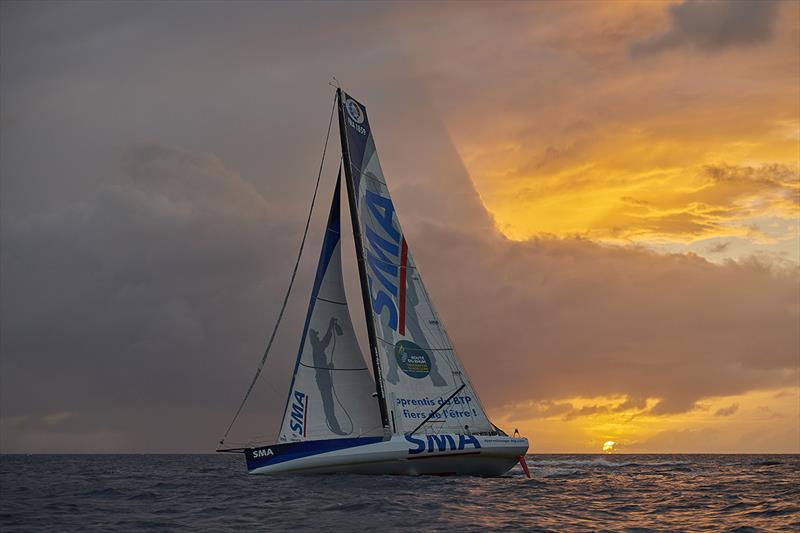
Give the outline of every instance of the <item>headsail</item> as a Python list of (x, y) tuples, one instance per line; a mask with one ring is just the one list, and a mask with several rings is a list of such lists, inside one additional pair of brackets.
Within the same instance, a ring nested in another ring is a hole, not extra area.
[(489, 432), (493, 429), (473, 388), (466, 375), (426, 291), (396, 214), (381, 168), (364, 106), (340, 90), (339, 111), (346, 173), (356, 209), (363, 253), (362, 274), (366, 279), (368, 314), (372, 322), (375, 345), (370, 350), (379, 357), (375, 365), (381, 373), (379, 392), (385, 401), (393, 431), (397, 433), (411, 432), (455, 392), (460, 391), (418, 431), (425, 432), (463, 433), (468, 425), (469, 432)]
[(374, 383), (357, 343), (349, 313), (342, 276), (340, 227), (340, 177), (337, 182), (329, 216), (293, 377), (281, 427), (279, 442), (286, 442), (382, 435), (382, 424), (373, 400)]

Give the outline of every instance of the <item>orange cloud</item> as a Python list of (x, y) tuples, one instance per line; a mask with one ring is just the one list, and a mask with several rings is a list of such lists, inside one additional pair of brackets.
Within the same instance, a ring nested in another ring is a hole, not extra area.
[[(449, 33), (446, 28), (421, 46), (416, 65), (442, 107), (452, 137), (484, 202), (499, 229), (508, 237), (521, 241), (537, 235), (576, 236), (610, 242), (631, 242), (680, 250), (709, 239), (735, 238), (735, 245), (715, 254), (741, 256), (761, 250), (783, 254), (797, 262), (800, 255), (789, 243), (796, 241), (800, 178), (798, 151), (800, 124), (800, 76), (799, 5), (761, 2), (711, 5), (690, 2), (680, 5), (651, 3), (627, 5), (589, 4), (564, 9), (548, 4), (547, 9), (523, 6), (495, 15), (479, 9), (483, 31), (491, 43), (474, 58), (481, 68), (453, 70), (445, 61), (469, 49), (467, 34)], [(473, 23), (476, 12), (459, 15), (459, 27)], [(717, 13), (696, 20), (697, 11)], [(629, 57), (631, 47), (641, 50), (636, 59)], [(703, 254), (705, 245), (690, 248)]]
[(660, 453), (676, 451), (699, 453), (756, 453), (771, 452), (796, 453), (800, 447), (800, 429), (795, 422), (800, 416), (800, 388), (792, 387), (777, 392), (765, 390), (753, 391), (740, 395), (708, 398), (689, 411), (681, 414), (665, 416), (653, 414), (649, 409), (653, 403), (652, 399), (640, 407), (624, 407), (624, 397), (571, 398), (558, 405), (569, 405), (571, 415), (552, 408), (552, 402), (532, 402), (515, 404), (504, 410), (500, 420), (509, 427), (518, 428), (530, 436), (534, 452), (546, 453), (550, 452), (599, 453), (607, 440), (615, 441), (614, 451), (626, 453)]

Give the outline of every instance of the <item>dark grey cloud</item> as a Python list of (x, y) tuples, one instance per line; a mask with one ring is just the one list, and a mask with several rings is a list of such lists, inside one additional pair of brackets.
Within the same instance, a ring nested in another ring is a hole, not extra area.
[[(53, 451), (207, 451), (213, 447), (240, 397), (260, 355), (288, 277), (311, 194), (332, 99), (332, 73), (371, 106), (373, 121), (400, 126), (393, 139), (391, 127), (378, 135), (387, 162), (403, 169), (393, 186), (410, 228), (418, 221), (447, 219), (462, 227), (492, 227), (485, 213), (473, 216), (480, 203), (468, 179), (448, 184), (440, 177), (459, 159), (391, 40), (387, 24), (373, 24), (387, 8), (354, 4), (110, 4), (106, 3), (2, 3), (0, 130), (2, 189), (2, 269), (0, 407), (2, 449)], [(283, 401), (321, 235), (312, 231), (293, 297), (270, 365), (233, 438), (272, 435), (275, 422), (273, 403)], [(337, 166), (337, 133), (334, 129), (313, 229), (321, 227)], [(408, 139), (412, 128), (419, 138), (412, 161), (400, 140)], [(458, 208), (471, 205), (472, 215)]]
[[(408, 12), (397, 25), (390, 4), (71, 3), (0, 4), (0, 153), (2, 240), (0, 299), (0, 445), (4, 451), (209, 451), (238, 403), (262, 350), (285, 287), (307, 211), (331, 103), (331, 73), (368, 105), (377, 143), (400, 216), (429, 289), (484, 400), (495, 413), (513, 402), (544, 401), (555, 414), (573, 409), (558, 400), (581, 395), (627, 395), (636, 406), (658, 396), (663, 413), (688, 409), (703, 397), (796, 383), (798, 272), (755, 261), (714, 265), (696, 257), (664, 256), (640, 249), (606, 248), (581, 239), (509, 242), (495, 230), (417, 73), (406, 58)], [(233, 439), (273, 436), (294, 356), (338, 159), (335, 130), (307, 251), (273, 357)], [(345, 236), (347, 280), (356, 324), (361, 324), (350, 237)]]
[(722, 253), (726, 251), (729, 247), (731, 243), (730, 241), (724, 241), (720, 242), (714, 243), (706, 247), (706, 251), (713, 254)]
[[(162, 441), (149, 442), (155, 431), (168, 440), (171, 431), (186, 430), (178, 421), (193, 412), (192, 423), (209, 432), (198, 413), (217, 413), (232, 400), (234, 389), (243, 381), (263, 343), (264, 326), (275, 314), (269, 302), (282, 288), (286, 271), (297, 236), (295, 228), (287, 227), (276, 210), (247, 183), (208, 154), (149, 144), (125, 155), (127, 171), (122, 179), (111, 179), (91, 202), (19, 221), (3, 221), (3, 415), (17, 418), (23, 428), (44, 424), (51, 442), (15, 441), (13, 432), (5, 435), (12, 447), (60, 447), (58, 432), (86, 430), (87, 439), (98, 431), (125, 434), (121, 449), (171, 449)], [(63, 424), (46, 424), (57, 413), (69, 413)], [(291, 351), (291, 340), (288, 336), (278, 348)], [(187, 449), (197, 449), (198, 443), (184, 442)], [(98, 438), (95, 444), (101, 449), (109, 444)], [(287, 327), (298, 327), (298, 320), (288, 320)]]
[(765, 43), (772, 37), (780, 6), (779, 2), (770, 0), (740, 0), (734, 1), (712, 0), (708, 1), (688, 0), (678, 4), (671, 5), (667, 8), (670, 19), (670, 28), (664, 32), (636, 42), (631, 46), (630, 51), (633, 57), (649, 55), (676, 48), (686, 48), (707, 51), (715, 51), (734, 46), (750, 46)]
[(724, 417), (731, 416), (737, 412), (739, 408), (739, 404), (733, 404), (727, 407), (721, 408), (715, 411), (714, 415)]

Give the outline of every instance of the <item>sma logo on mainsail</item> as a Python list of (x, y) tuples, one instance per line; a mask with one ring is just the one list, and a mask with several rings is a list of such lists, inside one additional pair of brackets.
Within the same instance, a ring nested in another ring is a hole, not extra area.
[[(377, 224), (377, 228), (373, 229), (369, 223), (365, 225), (366, 235), (369, 246), (367, 253), (367, 261), (369, 268), (368, 281), (372, 298), (372, 305), (374, 313), (379, 317), (385, 308), (388, 312), (388, 326), (393, 330), (398, 331), (398, 310), (394, 299), (400, 299), (399, 289), (400, 273), (400, 268), (397, 263), (400, 257), (401, 249), (401, 233), (394, 227), (393, 220), (395, 210), (391, 200), (368, 190), (365, 195), (366, 205)], [(380, 230), (383, 236), (378, 233), (376, 229)]]

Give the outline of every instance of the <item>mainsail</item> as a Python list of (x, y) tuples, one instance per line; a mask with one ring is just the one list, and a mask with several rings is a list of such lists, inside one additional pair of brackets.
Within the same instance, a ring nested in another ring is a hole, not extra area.
[(340, 177), (337, 182), (331, 207), (289, 394), (280, 431), (279, 442), (289, 442), (383, 435), (382, 425), (372, 397), (375, 387), (356, 340), (345, 295), (342, 273), (340, 227)]
[(407, 433), (417, 430), (423, 433), (438, 433), (491, 432), (493, 428), (454, 350), (440, 319), (431, 302), (405, 238), (380, 166), (375, 145), (364, 106), (339, 89), (339, 120), (351, 209), (355, 208), (354, 226), (360, 258), (359, 264), (368, 322), (373, 368), (379, 376), (378, 393), (383, 421), (395, 433)]

